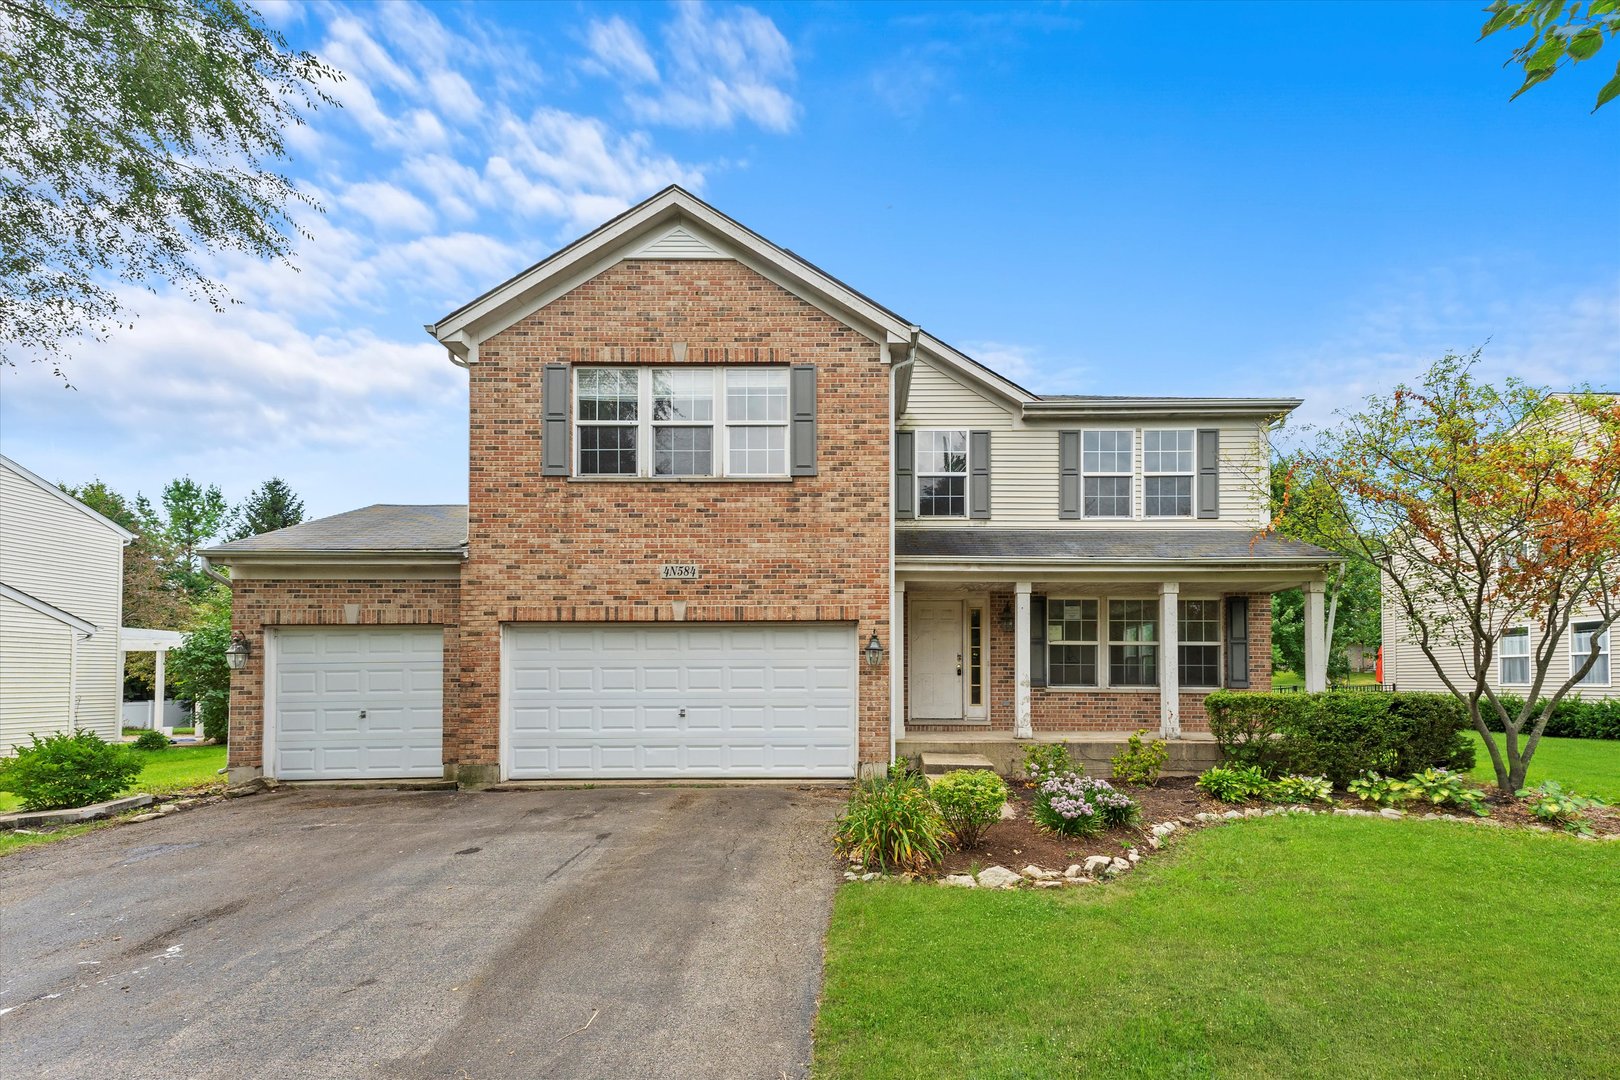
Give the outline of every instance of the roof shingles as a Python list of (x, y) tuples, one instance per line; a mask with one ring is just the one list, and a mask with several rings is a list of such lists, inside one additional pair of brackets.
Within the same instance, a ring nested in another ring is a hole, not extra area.
[(455, 552), (465, 547), (468, 535), (468, 507), (460, 504), (405, 505), (378, 504), (219, 545), (202, 553), (210, 557), (227, 557), (232, 555), (322, 553), (416, 553)]
[(1098, 561), (1189, 561), (1204, 560), (1268, 562), (1279, 561), (1297, 562), (1340, 558), (1323, 548), (1275, 535), (1260, 535), (1248, 529), (1175, 528), (1169, 529), (1105, 528), (1088, 529), (1017, 530), (975, 529), (898, 529), (896, 537), (896, 556), (916, 557)]

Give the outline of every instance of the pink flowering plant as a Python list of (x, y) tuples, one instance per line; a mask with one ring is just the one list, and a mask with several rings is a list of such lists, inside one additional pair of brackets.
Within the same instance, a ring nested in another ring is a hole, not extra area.
[(1140, 818), (1140, 809), (1137, 803), (1104, 780), (1069, 772), (1042, 780), (1037, 787), (1031, 814), (1038, 825), (1062, 836), (1077, 837), (1093, 836), (1108, 828), (1133, 824)]

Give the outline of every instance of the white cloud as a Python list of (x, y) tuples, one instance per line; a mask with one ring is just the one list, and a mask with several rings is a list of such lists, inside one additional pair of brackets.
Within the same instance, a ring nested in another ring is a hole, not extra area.
[(617, 74), (637, 83), (655, 83), (659, 81), (658, 69), (639, 30), (618, 15), (604, 21), (592, 21), (587, 32), (587, 42), (593, 57), (584, 64), (587, 69), (599, 74)]
[(436, 225), (436, 215), (422, 200), (394, 184), (385, 182), (362, 182), (351, 185), (344, 194), (342, 201), (345, 207), (369, 220), (380, 229), (388, 231), (426, 232)]
[(994, 341), (972, 341), (964, 344), (962, 348), (967, 355), (1008, 379), (1036, 393), (1073, 394), (1086, 392), (1082, 384), (1088, 373), (1087, 367), (1079, 361), (1053, 359), (1038, 348), (1013, 343)]

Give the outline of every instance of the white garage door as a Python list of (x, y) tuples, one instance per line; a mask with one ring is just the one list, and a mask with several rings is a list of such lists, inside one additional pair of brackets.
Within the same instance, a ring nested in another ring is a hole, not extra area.
[(857, 651), (853, 626), (803, 624), (575, 625), (561, 626), (508, 626), (504, 634), (505, 764), (510, 778), (600, 777), (852, 777), (855, 769)]
[(326, 628), (276, 630), (273, 661), (273, 734), (274, 776), (285, 780), (367, 778), (442, 777), (443, 633), (439, 628), (407, 627)]

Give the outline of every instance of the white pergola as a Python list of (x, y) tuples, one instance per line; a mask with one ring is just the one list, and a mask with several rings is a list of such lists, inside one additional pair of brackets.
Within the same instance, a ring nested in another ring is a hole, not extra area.
[(165, 663), (167, 650), (179, 648), (183, 644), (185, 635), (180, 632), (145, 628), (121, 627), (119, 641), (121, 655), (133, 652), (153, 652), (155, 656), (154, 697), (152, 717), (152, 729), (163, 729), (163, 714), (165, 699)]

